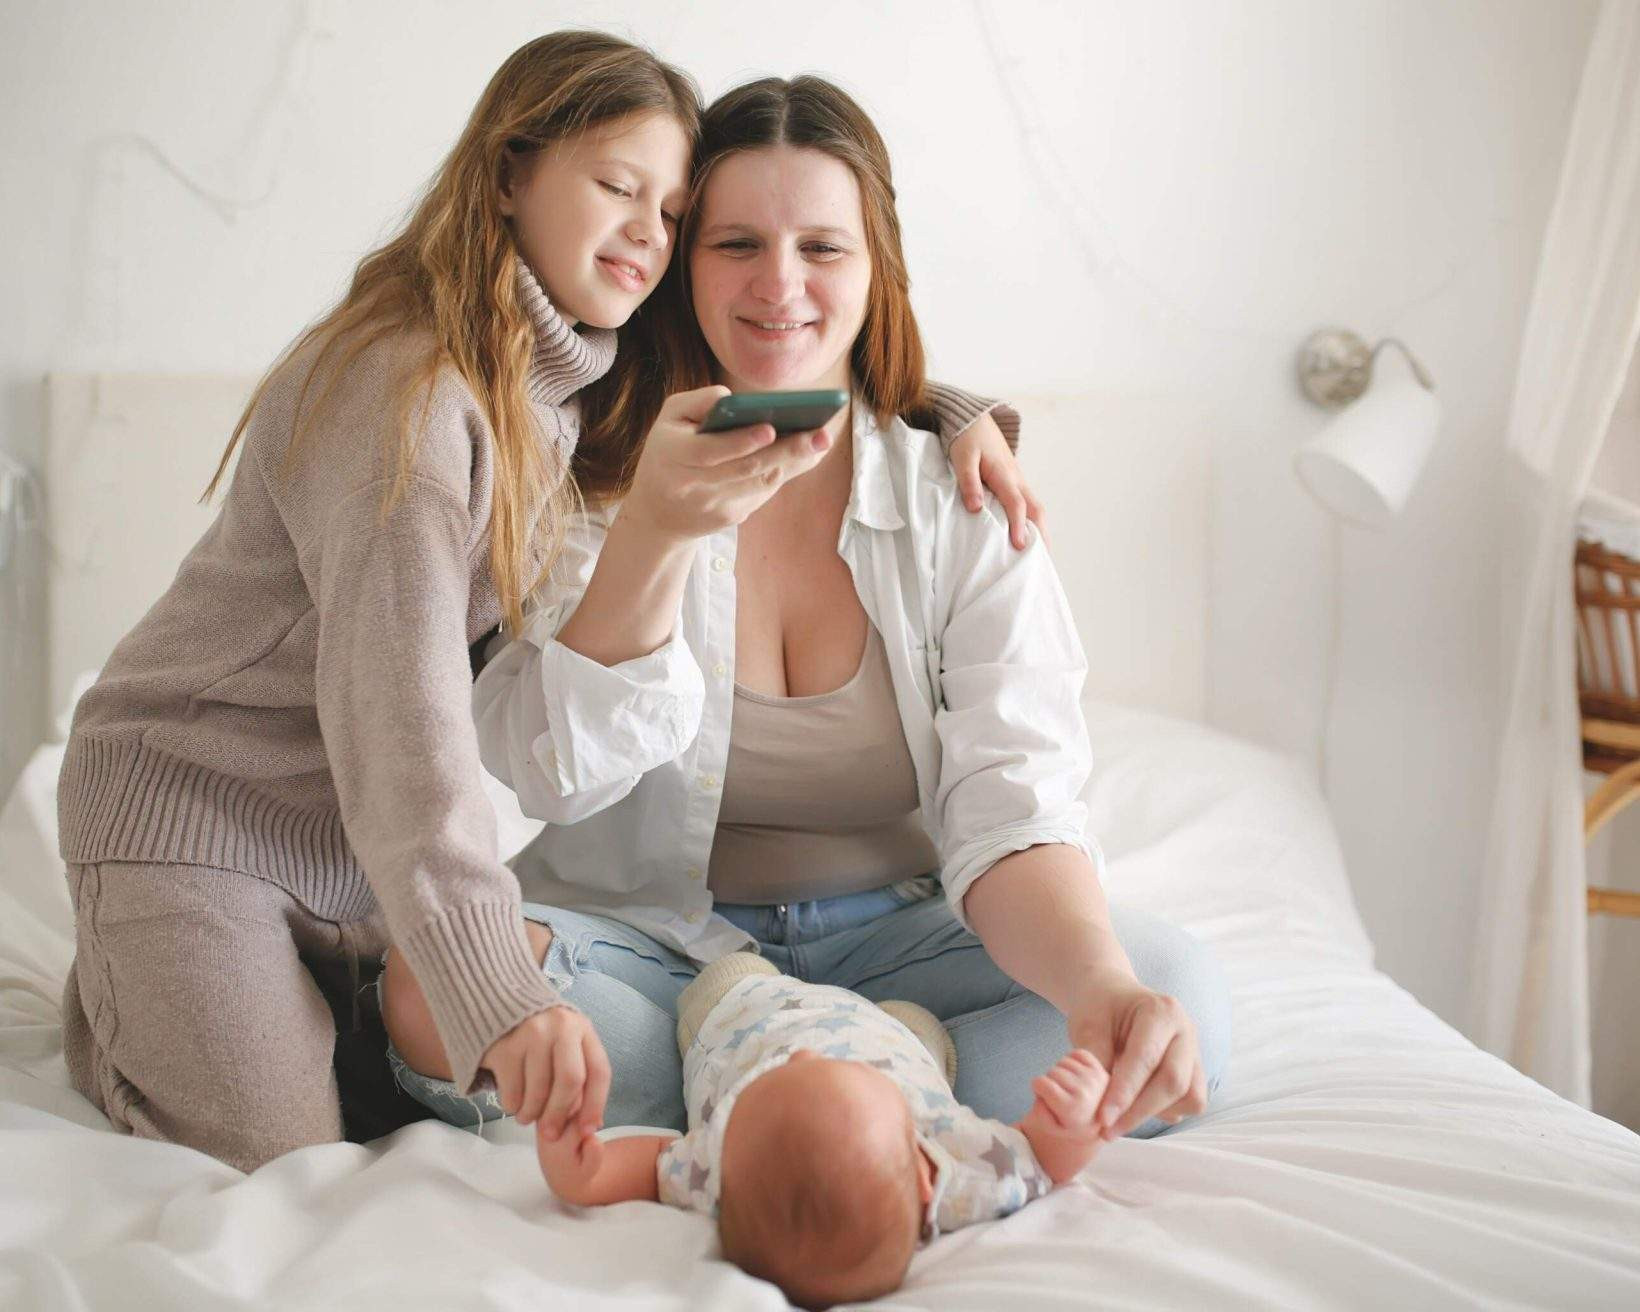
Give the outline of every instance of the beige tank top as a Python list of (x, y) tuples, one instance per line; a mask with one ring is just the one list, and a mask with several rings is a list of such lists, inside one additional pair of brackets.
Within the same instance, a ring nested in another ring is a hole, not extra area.
[(837, 896), (876, 888), (935, 870), (939, 858), (922, 825), (915, 772), (894, 696), (884, 641), (868, 622), (865, 647), (857, 673), (838, 690), (806, 697), (775, 697), (736, 686), (729, 750), (707, 882), (715, 899), (734, 903), (771, 904)]

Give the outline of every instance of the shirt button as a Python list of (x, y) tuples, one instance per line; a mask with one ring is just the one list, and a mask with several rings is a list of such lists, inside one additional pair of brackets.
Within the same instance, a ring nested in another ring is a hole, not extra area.
[(695, 880), (699, 880), (704, 877), (704, 873), (701, 868), (694, 866), (690, 866), (686, 871), (688, 878)]
[(686, 921), (691, 924), (697, 924), (702, 918), (702, 913), (698, 910), (687, 912), (685, 917)]
[(718, 662), (713, 668), (713, 674), (720, 679), (726, 677), (727, 673), (727, 667), (725, 662)]
[(701, 774), (698, 779), (699, 786), (704, 790), (709, 791), (716, 788), (718, 784), (718, 780), (715, 775), (707, 773), (708, 774)]
[(730, 563), (727, 558), (719, 556), (712, 561), (712, 568), (715, 572), (720, 573), (726, 572), (730, 567)]

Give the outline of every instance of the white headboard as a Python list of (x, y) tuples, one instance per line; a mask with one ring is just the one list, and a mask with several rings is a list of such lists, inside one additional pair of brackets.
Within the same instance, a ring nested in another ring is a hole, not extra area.
[[(1022, 455), (1029, 480), (1047, 505), (1050, 544), (1077, 617), (1090, 662), (1088, 695), (1198, 719), (1204, 713), (1210, 427), (1206, 418), (1173, 397), (1101, 394), (1024, 395), (1017, 402), (1026, 422)], [(45, 465), (48, 532), (54, 548), (48, 590), (49, 688), (53, 712), (62, 708), (78, 674), (101, 664), (109, 651), (169, 584), (181, 559), (217, 512), (196, 502), (256, 381), (248, 376), (57, 374), (49, 377), (49, 432)]]
[(255, 377), (217, 375), (99, 374), (53, 374), (47, 379), (49, 431), (44, 465), (47, 533), (51, 544), (47, 607), (49, 695), (53, 715), (62, 709), (77, 676), (101, 665), (118, 639), (135, 624), (171, 582), (181, 560), (216, 515), (217, 507), (197, 503), (256, 381)]

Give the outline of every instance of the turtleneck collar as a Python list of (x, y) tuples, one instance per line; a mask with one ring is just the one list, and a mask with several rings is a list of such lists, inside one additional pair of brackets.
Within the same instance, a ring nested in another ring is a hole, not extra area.
[(519, 296), (535, 330), (535, 344), (527, 388), (533, 402), (553, 406), (561, 405), (572, 395), (607, 372), (615, 357), (616, 331), (587, 327), (579, 331), (569, 325), (551, 302), (527, 263), (521, 257), (517, 263)]

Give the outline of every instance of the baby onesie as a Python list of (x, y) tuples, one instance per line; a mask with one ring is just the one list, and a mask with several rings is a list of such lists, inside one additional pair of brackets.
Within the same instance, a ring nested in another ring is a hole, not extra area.
[(705, 1015), (684, 1054), (684, 1088), (689, 1130), (662, 1150), (657, 1169), (660, 1201), (715, 1216), (720, 1195), (723, 1136), (737, 1096), (750, 1082), (804, 1048), (825, 1057), (861, 1061), (884, 1072), (905, 1096), (919, 1141), (936, 1167), (933, 1195), (924, 1215), (923, 1238), (1008, 1214), (1053, 1188), (1022, 1133), (1010, 1126), (981, 1117), (955, 1100), (940, 1065), (907, 1026), (859, 995), (838, 987), (810, 984), (775, 972), (739, 978)]

